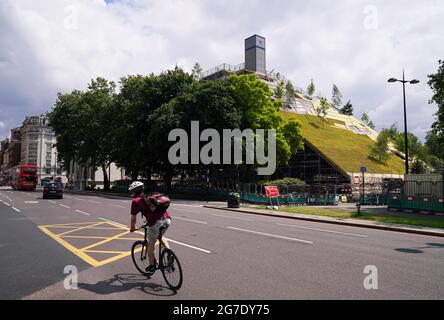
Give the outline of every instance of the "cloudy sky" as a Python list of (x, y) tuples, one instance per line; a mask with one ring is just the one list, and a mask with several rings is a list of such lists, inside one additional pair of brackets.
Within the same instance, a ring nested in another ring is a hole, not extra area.
[(189, 71), (196, 61), (206, 70), (222, 63), (238, 64), (244, 61), (244, 39), (253, 34), (259, 34), (267, 38), (267, 69), (281, 72), (298, 87), (306, 88), (311, 78), (322, 95), (330, 96), (332, 83), (337, 84), (346, 100), (351, 99), (358, 118), (366, 111), (379, 130), (396, 122), (403, 129), (402, 84), (387, 84), (387, 78), (401, 77), (404, 66), (407, 79), (418, 78), (422, 83), (407, 88), (409, 130), (423, 139), (433, 121), (437, 106), (427, 104), (432, 94), (427, 84), (427, 75), (436, 72), (439, 59), (444, 59), (444, 0), (379, 0), (369, 1), (349, 0), (321, 1), (283, 0), (279, 1), (255, 0), (120, 0), (0, 0), (0, 140), (9, 135), (9, 129), (20, 124), (26, 115), (38, 115), (51, 109), (57, 93), (85, 88), (91, 78), (101, 76), (117, 81), (120, 77), (130, 74), (156, 73), (178, 65)]

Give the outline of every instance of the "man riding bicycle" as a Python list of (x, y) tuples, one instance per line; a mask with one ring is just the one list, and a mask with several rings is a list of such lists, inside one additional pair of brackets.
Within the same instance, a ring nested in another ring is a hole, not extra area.
[[(131, 205), (131, 213), (130, 232), (136, 232), (137, 213), (141, 212), (143, 217), (146, 219), (148, 227), (147, 232), (147, 238), (148, 242), (147, 249), (148, 257), (150, 265), (146, 268), (146, 272), (154, 273), (156, 269), (156, 263), (154, 253), (154, 247), (156, 242), (159, 237), (161, 229), (163, 235), (170, 225), (171, 221), (170, 215), (167, 210), (159, 210), (146, 196), (143, 192), (144, 190), (144, 184), (139, 181), (135, 181), (130, 185), (128, 190), (131, 192), (131, 196), (134, 198)], [(164, 238), (162, 238), (163, 245), (169, 249), (168, 241)]]

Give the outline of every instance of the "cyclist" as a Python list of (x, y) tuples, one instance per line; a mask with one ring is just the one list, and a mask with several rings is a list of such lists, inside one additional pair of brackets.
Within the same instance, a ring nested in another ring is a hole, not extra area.
[[(170, 225), (171, 221), (170, 215), (168, 211), (156, 211), (144, 193), (144, 184), (139, 181), (135, 181), (129, 186), (129, 190), (133, 199), (131, 207), (131, 223), (130, 232), (136, 231), (137, 214), (141, 212), (143, 217), (145, 218), (148, 226), (147, 235), (148, 241), (147, 250), (149, 262), (150, 265), (146, 268), (146, 272), (150, 273), (154, 273), (156, 269), (156, 263), (154, 253), (154, 247), (159, 235), (161, 227), (162, 229), (162, 236)], [(164, 238), (162, 238), (163, 245), (169, 249), (168, 241)]]

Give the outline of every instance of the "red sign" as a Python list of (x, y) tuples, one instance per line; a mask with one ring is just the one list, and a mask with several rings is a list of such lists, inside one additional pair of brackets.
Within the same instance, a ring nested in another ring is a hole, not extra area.
[(279, 191), (277, 186), (265, 186), (264, 189), (265, 187), (266, 196), (270, 198), (273, 197), (278, 197), (279, 195)]

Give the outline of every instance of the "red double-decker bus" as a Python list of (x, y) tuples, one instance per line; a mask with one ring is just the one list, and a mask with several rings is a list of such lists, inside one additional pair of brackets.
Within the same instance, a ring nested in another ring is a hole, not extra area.
[(14, 190), (21, 190), (33, 191), (36, 189), (37, 181), (37, 166), (33, 165), (23, 164), (15, 168), (12, 173), (12, 186)]

